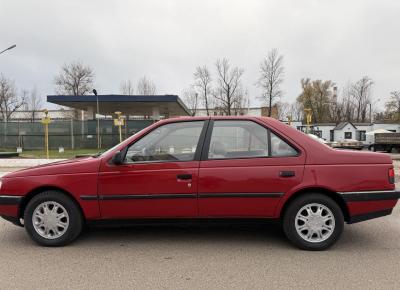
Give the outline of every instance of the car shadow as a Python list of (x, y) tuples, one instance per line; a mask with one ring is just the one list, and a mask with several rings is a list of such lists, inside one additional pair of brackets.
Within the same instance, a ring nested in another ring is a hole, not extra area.
[(160, 244), (164, 243), (169, 245), (172, 243), (175, 245), (180, 243), (185, 244), (189, 243), (193, 245), (199, 244), (200, 245), (210, 244), (214, 245), (221, 244), (229, 245), (262, 244), (268, 247), (290, 248), (291, 247), (284, 234), (279, 223), (275, 222), (270, 222), (261, 224), (215, 224), (167, 225), (148, 225), (116, 227), (95, 227), (87, 228), (79, 239), (75, 243), (80, 246), (93, 245), (107, 245), (114, 243), (123, 245), (130, 244), (155, 243)]
[[(98, 248), (102, 250), (109, 250), (110, 246), (117, 247), (129, 246), (136, 247), (150, 247), (163, 248), (168, 247), (178, 248), (193, 247), (197, 248), (210, 247), (214, 249), (230, 247), (234, 249), (241, 248), (255, 249), (260, 247), (270, 250), (297, 250), (286, 238), (278, 221), (259, 224), (216, 224), (212, 223), (206, 224), (174, 225), (149, 225), (114, 227), (96, 227), (86, 228), (78, 238), (68, 248), (78, 248), (89, 249)], [(392, 240), (388, 241), (377, 231), (377, 225), (361, 225), (346, 226), (343, 234), (337, 243), (329, 251), (350, 251), (357, 250), (390, 248), (394, 246)], [(0, 244), (9, 243), (11, 247), (36, 247), (35, 243), (31, 240), (23, 229), (11, 225), (6, 227), (0, 240)]]

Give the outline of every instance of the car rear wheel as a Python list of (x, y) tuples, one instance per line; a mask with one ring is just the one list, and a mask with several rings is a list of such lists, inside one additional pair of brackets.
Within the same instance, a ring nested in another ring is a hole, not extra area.
[(81, 231), (83, 226), (83, 219), (78, 205), (69, 197), (62, 192), (54, 191), (47, 191), (39, 194), (32, 198), (27, 205), (24, 214), (24, 223), (26, 231), (33, 240), (40, 245), (45, 246), (63, 246), (68, 244), (77, 238)]
[(293, 200), (289, 205), (284, 214), (283, 221), (283, 228), (287, 237), (293, 244), (302, 249), (307, 250), (324, 250), (332, 246), (339, 238), (343, 231), (344, 225), (344, 219), (342, 211), (336, 202), (330, 198), (324, 195), (316, 193), (310, 193), (301, 196)]

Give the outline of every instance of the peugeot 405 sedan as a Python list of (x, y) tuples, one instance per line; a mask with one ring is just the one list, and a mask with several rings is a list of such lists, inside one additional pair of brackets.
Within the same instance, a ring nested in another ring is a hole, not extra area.
[(341, 236), (345, 222), (350, 224), (391, 214), (400, 196), (399, 192), (395, 190), (394, 170), (390, 156), (382, 153), (335, 150), (297, 130), (274, 119), (258, 117), (183, 117), (159, 121), (105, 152), (95, 156), (48, 164), (10, 173), (1, 178), (0, 199), (0, 215), (5, 219), (24, 227), (34, 241), (43, 246), (64, 246), (75, 240), (86, 225), (132, 222), (233, 221), (265, 221), (269, 219), (280, 219), (286, 237), (297, 247), (307, 250), (323, 250), (333, 245)]

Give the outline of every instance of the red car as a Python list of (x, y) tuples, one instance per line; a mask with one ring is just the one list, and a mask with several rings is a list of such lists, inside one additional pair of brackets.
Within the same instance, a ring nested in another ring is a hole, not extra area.
[(337, 241), (343, 230), (344, 222), (353, 223), (391, 214), (400, 196), (400, 192), (395, 190), (394, 171), (391, 158), (385, 154), (368, 152), (338, 151), (318, 142), (299, 131), (271, 118), (245, 117), (198, 117), (167, 119), (154, 124), (100, 155), (49, 164), (19, 171), (8, 174), (1, 179), (0, 198), (0, 216), (18, 225), (24, 225), (30, 237), (40, 245), (49, 246), (61, 246), (72, 242), (80, 233), (84, 225), (102, 224), (110, 222), (121, 223), (125, 221), (137, 222), (184, 221), (220, 221), (281, 219), (285, 234), (289, 240), (302, 249), (313, 250), (326, 249)]

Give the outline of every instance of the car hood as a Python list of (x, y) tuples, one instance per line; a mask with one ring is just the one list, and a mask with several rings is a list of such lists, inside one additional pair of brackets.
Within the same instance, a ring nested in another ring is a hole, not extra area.
[(101, 158), (88, 157), (86, 158), (79, 158), (62, 161), (55, 162), (28, 168), (6, 174), (3, 178), (24, 177), (30, 176), (47, 175), (70, 174), (88, 173), (97, 172)]

